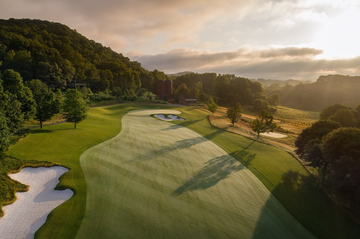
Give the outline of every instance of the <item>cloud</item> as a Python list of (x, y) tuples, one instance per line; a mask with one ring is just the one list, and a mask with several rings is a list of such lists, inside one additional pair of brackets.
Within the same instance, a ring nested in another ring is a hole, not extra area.
[(163, 54), (151, 55), (133, 56), (134, 59), (142, 63), (144, 67), (150, 70), (156, 69), (161, 70), (167, 73), (174, 73), (183, 71), (206, 72), (213, 72), (225, 74), (227, 73), (250, 78), (270, 78), (283, 80), (292, 78), (302, 80), (316, 80), (320, 75), (327, 74), (360, 74), (360, 57), (345, 59), (317, 59), (316, 56), (322, 53), (322, 50), (304, 47), (304, 48), (289, 47), (264, 49), (252, 49), (247, 47), (243, 47), (234, 51), (222, 52), (201, 52), (190, 49), (176, 49)]
[[(359, 60), (356, 56), (358, 51), (356, 30), (356, 16), (360, 16), (360, 2), (351, 0), (227, 0), (171, 0), (76, 0), (0, 0), (0, 17), (5, 18), (29, 18), (46, 20), (63, 23), (87, 37), (113, 49), (138, 61), (147, 69), (158, 69), (169, 73), (187, 70), (202, 72), (209, 71), (220, 73), (232, 73), (252, 78), (279, 78), (316, 79), (319, 74), (333, 73), (346, 74), (359, 74)], [(318, 59), (326, 54), (330, 57), (344, 56), (348, 51), (348, 59)], [(342, 34), (337, 34), (346, 24), (348, 31), (341, 31)], [(353, 9), (353, 15), (348, 15), (349, 9)], [(334, 26), (340, 26), (335, 33)], [(295, 46), (313, 46), (311, 47), (293, 47)], [(355, 19), (349, 23), (349, 18)], [(324, 25), (329, 26), (327, 31)], [(339, 49), (336, 53), (333, 49)]]

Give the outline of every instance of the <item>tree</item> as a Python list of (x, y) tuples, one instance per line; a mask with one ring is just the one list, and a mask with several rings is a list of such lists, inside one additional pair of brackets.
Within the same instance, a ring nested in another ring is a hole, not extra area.
[(327, 119), (331, 116), (335, 114), (338, 110), (342, 109), (346, 109), (349, 108), (345, 106), (340, 104), (333, 104), (335, 105), (331, 105), (323, 109), (320, 114), (320, 119)]
[(227, 116), (230, 120), (233, 125), (234, 125), (234, 123), (238, 121), (239, 118), (240, 120), (242, 108), (239, 102), (236, 102), (233, 107), (229, 107), (227, 110)]
[(81, 92), (75, 89), (70, 89), (66, 91), (64, 103), (63, 106), (63, 114), (67, 122), (72, 122), (74, 123), (74, 127), (76, 130), (76, 124), (80, 122), (86, 118), (87, 117), (86, 113), (88, 109), (86, 103), (83, 98)]
[(222, 76), (220, 75), (216, 77), (213, 82), (213, 90), (216, 96), (220, 97), (221, 98), (225, 98), (228, 93), (229, 93), (230, 87), (230, 83), (229, 79), (225, 76)]
[(275, 94), (271, 96), (269, 100), (270, 105), (276, 106), (280, 105), (280, 98), (278, 94)]
[(360, 126), (359, 124), (360, 114), (357, 110), (355, 110), (347, 108), (344, 108), (340, 109), (334, 114), (327, 118), (338, 122), (344, 127), (356, 127)]
[(49, 89), (47, 85), (39, 80), (31, 80), (26, 84), (30, 89), (36, 102), (36, 108), (35, 119), (39, 120), (40, 124), (40, 128), (42, 128), (43, 124), (43, 122), (51, 119), (54, 115), (54, 114), (59, 113), (60, 109), (60, 101), (57, 100), (54, 93)]
[(313, 142), (317, 142), (312, 140), (314, 140), (318, 139), (321, 141), (324, 136), (336, 129), (341, 127), (340, 123), (334, 121), (328, 120), (319, 120), (311, 125), (310, 127), (303, 130), (298, 137), (295, 142), (295, 146), (297, 147), (296, 153), (301, 157), (305, 156), (306, 153), (305, 150), (306, 147), (310, 147), (309, 143), (312, 141)]
[(253, 107), (254, 111), (255, 111), (259, 112), (263, 110), (267, 111), (268, 109), (268, 102), (265, 100), (259, 99), (255, 99), (253, 103)]
[(209, 111), (212, 113), (216, 112), (216, 111), (218, 107), (218, 105), (214, 102), (213, 98), (209, 98), (207, 104)]
[(251, 127), (253, 131), (257, 133), (257, 139), (259, 139), (260, 133), (269, 132), (273, 132), (273, 130), (277, 127), (276, 123), (273, 122), (273, 116), (269, 115), (269, 114), (267, 111), (263, 110), (257, 119), (256, 119), (251, 122), (250, 123), (250, 127)]
[(19, 73), (14, 71), (10, 69), (7, 70), (5, 70), (2, 76), (4, 92), (6, 93), (6, 91), (10, 98), (10, 94), (11, 95), (15, 96), (17, 100), (21, 103), (21, 112), (23, 113), (23, 117), (25, 121), (30, 119), (34, 114), (36, 110), (36, 104), (35, 100), (34, 100), (30, 89), (23, 84), (22, 78)]
[(347, 197), (347, 200), (350, 205), (359, 207), (360, 191), (360, 129), (343, 127), (333, 131), (324, 137), (323, 142), (322, 149), (324, 157), (329, 166), (329, 170), (327, 170), (327, 178), (331, 183), (332, 187), (338, 189), (343, 195)]
[(9, 142), (9, 138), (10, 134), (9, 130), (7, 126), (7, 119), (6, 119), (4, 114), (0, 108), (0, 155), (1, 157), (2, 152), (6, 151), (7, 147), (8, 149)]

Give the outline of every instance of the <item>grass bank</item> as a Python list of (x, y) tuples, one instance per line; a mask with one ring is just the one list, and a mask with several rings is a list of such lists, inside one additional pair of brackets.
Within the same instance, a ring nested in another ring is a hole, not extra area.
[[(72, 124), (64, 124), (48, 126), (41, 130), (37, 129), (31, 130), (31, 135), (14, 146), (9, 151), (10, 156), (26, 160), (32, 159), (49, 161), (67, 167), (71, 170), (61, 178), (59, 188), (71, 188), (75, 193), (72, 198), (54, 210), (50, 215), (48, 221), (36, 234), (36, 238), (74, 238), (84, 218), (86, 195), (86, 184), (79, 160), (80, 156), (88, 149), (117, 135), (121, 128), (121, 117), (131, 109), (171, 108), (184, 112), (178, 116), (185, 117), (186, 121), (174, 123), (193, 130), (215, 143), (250, 169), (295, 218), (318, 238), (357, 238), (360, 233), (360, 227), (344, 213), (323, 193), (319, 192), (311, 177), (296, 159), (289, 154), (283, 151), (238, 135), (223, 131), (211, 126), (207, 117), (207, 113), (188, 107), (173, 107), (169, 105), (136, 105), (126, 104), (107, 107), (93, 108), (89, 110), (88, 119), (78, 125), (78, 129), (74, 130)], [(259, 223), (267, 220), (265, 215), (260, 214), (258, 219)], [(262, 238), (255, 228), (254, 238)], [(266, 203), (264, 208), (269, 207)], [(248, 158), (247, 155), (254, 155)]]

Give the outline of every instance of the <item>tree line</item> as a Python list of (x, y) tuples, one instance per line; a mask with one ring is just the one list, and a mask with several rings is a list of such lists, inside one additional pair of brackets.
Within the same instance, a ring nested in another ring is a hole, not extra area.
[(303, 83), (295, 85), (288, 84), (282, 85), (275, 83), (265, 88), (265, 94), (268, 95), (278, 94), (280, 97), (283, 105), (288, 107), (312, 111), (320, 111), (329, 105), (338, 103), (353, 107), (355, 107), (360, 101), (360, 96), (359, 92), (360, 86), (360, 76), (329, 75), (325, 76), (320, 76), (315, 83)]
[(329, 192), (333, 195), (336, 195), (337, 201), (346, 206), (352, 213), (358, 217), (360, 216), (360, 104), (355, 109), (339, 104), (335, 104), (327, 107), (322, 110), (320, 116), (320, 120), (316, 122), (310, 127), (302, 131), (295, 143), (299, 157), (309, 162), (318, 172), (318, 183), (324, 187)]
[(7, 20), (0, 20), (0, 60), (2, 63), (0, 70), (13, 69), (22, 76), (24, 83), (33, 79), (38, 79), (51, 88), (63, 88), (74, 87), (75, 82), (85, 84), (94, 92), (99, 92), (110, 91), (118, 94), (128, 91), (134, 91), (142, 87), (156, 92), (156, 81), (160, 79), (166, 79), (165, 73), (157, 70), (148, 71), (142, 67), (139, 62), (133, 61), (119, 53), (115, 52), (109, 48), (90, 40), (66, 26), (59, 23), (55, 23), (46, 21), (25, 19), (11, 19)]
[(0, 155), (5, 151), (6, 151), (10, 143), (10, 137), (18, 132), (25, 122), (32, 118), (37, 119), (40, 123), (40, 129), (43, 125), (43, 122), (49, 120), (57, 113), (61, 112), (66, 120), (73, 123), (76, 129), (76, 124), (86, 118), (86, 112), (88, 108), (81, 92), (75, 89), (68, 89), (64, 95), (60, 90), (59, 90), (54, 93), (47, 85), (39, 80), (34, 79), (24, 83), (20, 74), (12, 69), (6, 69), (0, 76)]
[(232, 74), (227, 74), (205, 73), (201, 74), (195, 73), (189, 73), (177, 77), (173, 77), (173, 84), (175, 91), (175, 97), (179, 97), (183, 94), (189, 94), (193, 95), (202, 102), (207, 102), (209, 98), (213, 98), (216, 104), (227, 106), (233, 105), (236, 101), (242, 105), (255, 105), (254, 109), (258, 112), (262, 110), (269, 110), (270, 105), (280, 105), (280, 99), (277, 93), (268, 97), (264, 95), (264, 90), (261, 83), (242, 77), (237, 77)]

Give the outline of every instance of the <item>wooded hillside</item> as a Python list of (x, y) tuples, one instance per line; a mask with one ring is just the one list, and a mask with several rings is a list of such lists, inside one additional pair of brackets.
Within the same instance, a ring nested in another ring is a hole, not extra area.
[(316, 82), (309, 84), (300, 84), (295, 86), (287, 85), (283, 87), (270, 87), (265, 90), (266, 95), (279, 94), (281, 100), (281, 104), (288, 107), (313, 111), (319, 111), (328, 106), (336, 103), (345, 105), (351, 107), (356, 107), (360, 102), (360, 96), (359, 92), (360, 88), (360, 76), (329, 75), (325, 76), (320, 76)]
[(50, 87), (62, 88), (67, 87), (74, 87), (74, 82), (79, 83), (86, 83), (94, 92), (117, 89), (126, 90), (134, 89), (142, 87), (152, 89), (156, 87), (155, 83), (159, 79), (165, 79), (165, 74), (156, 70), (150, 72), (142, 68), (141, 64), (113, 51), (113, 50), (83, 36), (77, 32), (62, 24), (38, 20), (20, 19), (11, 19), (7, 20), (0, 20), (0, 62), (2, 62), (0, 70), (12, 69), (20, 73), (25, 83), (32, 79), (38, 79), (44, 82)]

